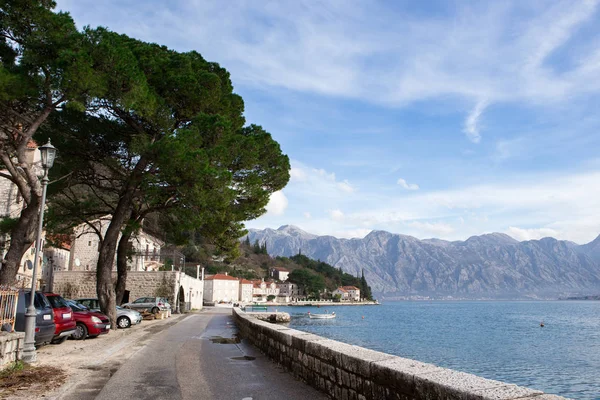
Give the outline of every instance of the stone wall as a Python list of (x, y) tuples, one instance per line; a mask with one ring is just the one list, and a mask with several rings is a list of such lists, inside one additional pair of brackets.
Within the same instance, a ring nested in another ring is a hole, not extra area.
[[(172, 309), (176, 310), (177, 288), (181, 286), (180, 295), (182, 301), (188, 303), (192, 309), (202, 309), (203, 305), (202, 299), (203, 295), (203, 282), (182, 272), (174, 271), (128, 271), (126, 290), (130, 290), (129, 301), (133, 301), (139, 297), (154, 296), (167, 297)], [(53, 292), (70, 299), (85, 298), (96, 298), (96, 271), (55, 271), (53, 282)], [(113, 279), (116, 283), (116, 272), (113, 272)]]
[(237, 309), (233, 308), (233, 315), (241, 335), (299, 379), (327, 394), (330, 398), (342, 400), (392, 399), (397, 400), (431, 400), (436, 399), (459, 400), (511, 399), (530, 400), (556, 400), (564, 398), (557, 396), (544, 394), (538, 391), (443, 368), (437, 366), (378, 352), (328, 339), (319, 336), (258, 320)]
[[(155, 296), (157, 289), (166, 283), (170, 289), (169, 292), (173, 293), (170, 298), (172, 306), (174, 306), (173, 300), (175, 297), (175, 285), (178, 272), (166, 271), (128, 271), (126, 290), (130, 290), (129, 300), (132, 301), (140, 297), (149, 296)], [(97, 297), (96, 286), (96, 271), (56, 271), (54, 276), (53, 287), (54, 292), (71, 299), (80, 298)], [(116, 272), (113, 272), (113, 278), (116, 282)]]
[(0, 332), (0, 370), (6, 366), (11, 363), (21, 359), (22, 350), (24, 342), (25, 334), (24, 332)]

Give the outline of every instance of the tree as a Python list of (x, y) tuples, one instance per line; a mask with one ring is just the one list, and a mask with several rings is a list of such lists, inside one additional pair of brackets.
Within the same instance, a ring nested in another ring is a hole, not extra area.
[(362, 298), (369, 300), (373, 300), (371, 289), (372, 288), (368, 285), (366, 280), (364, 276), (364, 270), (363, 268), (361, 274), (360, 287)]
[(0, 175), (15, 184), (25, 204), (18, 218), (11, 224), (9, 249), (2, 261), (0, 272), (0, 284), (12, 284), (23, 254), (33, 243), (38, 220), (42, 189), (32, 157), (30, 147), (35, 146), (34, 137), (52, 113), (67, 106), (81, 108), (88, 97), (95, 94), (100, 85), (94, 76), (91, 62), (83, 36), (76, 29), (71, 17), (66, 13), (54, 13), (55, 2), (47, 0), (0, 0), (0, 168), (9, 172)]
[(320, 292), (326, 287), (324, 278), (320, 275), (314, 273), (307, 269), (303, 268), (299, 268), (292, 271), (289, 275), (288, 280), (299, 285), (303, 286), (305, 291), (309, 297), (318, 297)]
[[(115, 292), (111, 275), (120, 235), (135, 227), (141, 219), (153, 213), (160, 213), (167, 229), (195, 229), (212, 238), (217, 247), (233, 250), (244, 233), (243, 221), (253, 219), (264, 213), (270, 194), (284, 187), (289, 179), (289, 161), (270, 134), (257, 125), (244, 126), (243, 100), (235, 94), (227, 71), (215, 63), (206, 62), (197, 52), (179, 53), (158, 45), (146, 43), (102, 29), (86, 30), (86, 36), (93, 45), (92, 56), (96, 70), (106, 85), (106, 90), (92, 100), (87, 113), (63, 113), (56, 119), (69, 118), (69, 145), (65, 142), (65, 164), (77, 157), (86, 162), (68, 179), (68, 185), (62, 192), (65, 210), (78, 210), (82, 217), (97, 215), (99, 210), (110, 209), (111, 221), (100, 245), (97, 269), (97, 291), (102, 311), (114, 320)], [(98, 124), (103, 124), (107, 129), (98, 131)], [(58, 137), (65, 137), (65, 132), (55, 132)], [(82, 148), (89, 152), (82, 158)], [(78, 140), (87, 145), (80, 147)]]

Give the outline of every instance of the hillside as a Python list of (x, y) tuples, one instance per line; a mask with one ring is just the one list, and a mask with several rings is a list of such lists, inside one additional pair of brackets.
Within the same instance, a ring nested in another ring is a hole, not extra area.
[(267, 250), (264, 246), (252, 245), (245, 241), (240, 244), (240, 256), (232, 262), (214, 261), (208, 263), (205, 272), (206, 274), (227, 273), (232, 276), (248, 279), (269, 279), (269, 271), (273, 268), (284, 268), (290, 271), (289, 281), (300, 284), (305, 287), (307, 291), (315, 296), (324, 289), (332, 291), (341, 286), (355, 286), (361, 289), (362, 296), (372, 300), (371, 289), (365, 278), (352, 275), (321, 261), (311, 259), (305, 256), (297, 254), (290, 257), (279, 256), (274, 258), (267, 254)]
[(448, 241), (436, 239), (420, 240), (414, 237), (375, 230), (361, 239), (340, 239), (330, 236), (317, 236), (303, 231), (296, 227), (287, 225), (278, 229), (250, 230), (248, 237), (249, 241), (263, 243), (271, 254), (281, 256), (291, 256), (300, 252), (310, 258), (321, 260), (352, 275), (360, 274), (362, 270), (376, 295), (382, 295), (388, 298), (402, 298), (424, 296), (443, 298), (451, 296), (455, 298), (553, 298), (595, 294), (600, 293), (600, 237), (588, 244), (581, 246), (571, 242), (549, 238), (520, 242), (504, 234), (496, 233), (472, 237), (464, 241)]

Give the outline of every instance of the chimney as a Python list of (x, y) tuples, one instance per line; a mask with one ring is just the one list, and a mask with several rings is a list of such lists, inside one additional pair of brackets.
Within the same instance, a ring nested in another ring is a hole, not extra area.
[(225, 275), (228, 276), (228, 272), (225, 272)]

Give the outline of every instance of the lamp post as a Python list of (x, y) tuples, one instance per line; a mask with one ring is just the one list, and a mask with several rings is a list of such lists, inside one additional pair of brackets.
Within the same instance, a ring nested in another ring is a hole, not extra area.
[(41, 155), (41, 162), (44, 173), (41, 181), (42, 185), (42, 197), (40, 205), (39, 218), (39, 222), (36, 239), (35, 255), (33, 267), (31, 290), (28, 306), (25, 315), (25, 338), (22, 358), (24, 362), (31, 363), (35, 362), (37, 358), (35, 342), (36, 310), (34, 306), (34, 302), (36, 289), (36, 280), (37, 268), (39, 260), (39, 255), (42, 247), (41, 236), (43, 225), (44, 208), (46, 199), (46, 191), (48, 183), (48, 171), (53, 165), (56, 153), (56, 148), (50, 144), (50, 139), (47, 144), (39, 147)]

